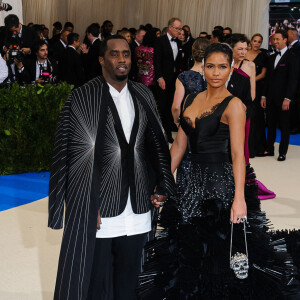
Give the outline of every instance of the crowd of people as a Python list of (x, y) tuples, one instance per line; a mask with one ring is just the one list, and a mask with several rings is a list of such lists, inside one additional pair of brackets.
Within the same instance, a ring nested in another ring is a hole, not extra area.
[[(270, 49), (262, 49), (263, 36), (257, 32), (249, 40), (243, 33), (233, 33), (230, 27), (216, 26), (211, 33), (201, 32), (198, 38), (194, 39), (189, 26), (183, 24), (179, 18), (171, 18), (161, 31), (150, 24), (141, 25), (139, 29), (123, 28), (114, 34), (112, 21), (106, 20), (101, 27), (97, 22), (89, 25), (82, 43), (72, 23), (53, 23), (53, 37), (48, 39), (49, 30), (41, 25), (22, 25), (16, 16), (8, 15), (0, 32), (3, 68), (8, 67), (6, 82), (35, 83), (67, 81), (75, 87), (62, 109), (56, 136), (49, 188), (49, 228), (62, 229), (65, 204), (65, 222), (54, 299), (89, 299), (252, 299), (298, 299), (300, 294), (296, 268), (287, 252), (284, 239), (272, 239), (265, 214), (260, 209), (260, 200), (276, 196), (256, 179), (248, 158), (258, 156), (273, 156), (277, 126), (282, 130), (278, 161), (285, 161), (288, 148), (291, 120), (295, 120), (295, 130), (299, 129), (299, 100), (300, 46), (297, 29), (277, 29), (272, 36)], [(247, 242), (246, 233), (248, 237), (249, 255), (238, 253)], [(159, 220), (162, 230), (156, 231), (157, 212), (161, 206), (162, 210)], [(178, 130), (175, 142), (171, 134)], [(173, 175), (176, 169), (177, 173), (176, 185)], [(266, 125), (268, 130), (267, 140), (265, 133)], [(233, 227), (236, 237), (233, 243)], [(172, 146), (170, 151), (166, 138)], [(231, 256), (232, 249), (237, 255)]]
[[(139, 29), (125, 27), (115, 32), (124, 37), (130, 45), (132, 63), (129, 79), (142, 83), (149, 87), (155, 96), (165, 131), (170, 143), (173, 143), (172, 131), (177, 131), (177, 127), (181, 102), (186, 94), (182, 84), (182, 76), (187, 76), (186, 71), (192, 70), (194, 75), (201, 74), (201, 56), (198, 49), (193, 49), (193, 45), (196, 39), (198, 45), (206, 41), (205, 46), (200, 46), (202, 53), (209, 43), (228, 43), (233, 47), (235, 55), (234, 66), (237, 70), (241, 62), (241, 70), (251, 77), (251, 97), (244, 95), (249, 100), (244, 100), (252, 114), (252, 121), (249, 127), (249, 154), (251, 158), (258, 156), (273, 155), (277, 122), (282, 132), (282, 141), (279, 153), (279, 161), (285, 160), (288, 146), (289, 134), (299, 133), (300, 127), (300, 92), (295, 90), (299, 82), (299, 77), (296, 63), (290, 63), (295, 68), (286, 68), (285, 80), (288, 86), (280, 79), (269, 79), (277, 72), (271, 72), (272, 66), (268, 68), (268, 64), (280, 47), (289, 47), (294, 56), (299, 56), (298, 29), (286, 20), (279, 26), (270, 27), (270, 42), (269, 49), (261, 48), (263, 37), (259, 34), (254, 35), (249, 42), (246, 36), (241, 37), (239, 42), (244, 44), (244, 50), (236, 49), (232, 41), (236, 36), (230, 27), (215, 26), (211, 34), (200, 32), (198, 39), (193, 38), (189, 25), (182, 25), (180, 20), (170, 20), (169, 25), (161, 30), (154, 27), (150, 24), (140, 25)], [(96, 22), (88, 26), (84, 38), (74, 32), (74, 25), (70, 22), (66, 22), (63, 27), (60, 22), (53, 23), (52, 38), (49, 38), (49, 30), (46, 26), (30, 23), (26, 26), (21, 24), (17, 16), (11, 14), (5, 18), (5, 26), (0, 29), (0, 84), (4, 86), (10, 83), (17, 82), (21, 84), (40, 83), (52, 83), (63, 81), (73, 84), (75, 88), (102, 74), (99, 58), (100, 46), (104, 39), (113, 34), (113, 23), (107, 19), (101, 26)], [(271, 91), (270, 85), (289, 90), (286, 100), (291, 102), (291, 109), (275, 109), (274, 99), (267, 110), (267, 101), (260, 99), (268, 96), (263, 94)], [(283, 42), (280, 46), (275, 42), (276, 31), (281, 35)], [(252, 69), (247, 68), (248, 61), (253, 62)], [(265, 132), (265, 126), (269, 128), (268, 141)]]

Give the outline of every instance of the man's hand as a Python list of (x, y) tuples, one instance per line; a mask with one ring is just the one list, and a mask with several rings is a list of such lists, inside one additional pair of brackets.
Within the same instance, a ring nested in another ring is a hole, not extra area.
[(89, 48), (88, 50), (86, 43), (85, 45), (84, 43), (80, 45), (80, 50), (83, 52), (81, 53), (87, 54), (89, 52)]
[(15, 58), (14, 61), (15, 64), (19, 70), (23, 67), (23, 63), (18, 60)]
[(162, 77), (158, 79), (158, 83), (160, 88), (163, 90), (167, 89), (166, 88), (166, 86), (165, 81), (163, 77)]
[(289, 110), (290, 102), (289, 100), (284, 99), (282, 105), (282, 110), (285, 111)]
[(266, 107), (266, 98), (261, 98), (261, 106), (264, 110)]
[(23, 48), (20, 50), (22, 50), (25, 55), (26, 55), (30, 54), (31, 50), (30, 48)]
[(167, 200), (167, 196), (162, 195), (158, 195), (156, 192), (155, 194), (151, 196), (151, 202), (156, 208), (160, 208), (158, 207), (163, 206), (163, 203)]
[(44, 80), (41, 78), (40, 78), (36, 80), (35, 83), (44, 83)]
[(97, 223), (97, 230), (100, 230), (100, 224), (102, 224), (101, 220), (100, 211), (101, 210), (98, 210)]

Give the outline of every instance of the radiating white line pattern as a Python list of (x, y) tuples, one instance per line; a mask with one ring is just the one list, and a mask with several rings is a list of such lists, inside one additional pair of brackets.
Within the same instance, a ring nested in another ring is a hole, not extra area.
[(134, 149), (134, 167), (136, 199), (137, 211), (136, 213), (143, 213), (149, 209), (150, 199), (148, 183), (149, 182), (148, 178), (147, 167), (145, 159), (145, 143), (146, 133), (148, 122), (147, 116), (145, 111), (141, 104), (138, 102), (139, 116), (139, 126), (136, 138), (136, 141)]
[[(121, 157), (121, 149), (115, 127), (113, 115), (103, 100), (113, 101), (110, 96), (108, 87), (103, 78), (98, 77), (83, 86), (73, 91), (63, 107), (59, 121), (54, 148), (54, 153), (49, 188), (49, 219), (48, 226), (57, 229), (62, 228), (63, 223), (64, 205), (65, 203), (65, 225), (56, 284), (54, 300), (86, 300), (89, 280), (93, 259), (94, 244), (96, 237), (96, 217), (98, 208), (114, 216), (119, 214), (123, 173)], [(139, 113), (139, 125), (133, 151), (135, 195), (134, 200), (137, 206), (137, 213), (143, 213), (149, 210), (149, 197), (148, 184), (149, 180), (146, 168), (145, 157), (147, 151), (155, 152), (155, 163), (159, 169), (161, 184), (165, 190), (171, 193), (174, 187), (174, 183), (170, 168), (169, 154), (166, 144), (162, 147), (160, 144), (163, 140), (161, 132), (161, 126), (152, 94), (142, 85), (130, 83), (132, 91), (140, 97), (135, 97)], [(152, 140), (153, 149), (145, 149), (144, 142), (150, 132), (149, 136)], [(102, 150), (101, 155), (95, 157), (99, 151), (99, 146)], [(153, 129), (150, 123), (155, 125)], [(97, 164), (101, 164), (101, 169)]]
[(109, 107), (108, 109), (107, 122), (105, 130), (104, 145), (103, 158), (102, 181), (100, 195), (100, 211), (105, 217), (116, 216), (119, 214), (120, 200), (122, 177), (121, 151), (118, 139), (116, 132), (114, 128), (114, 122), (112, 113)]

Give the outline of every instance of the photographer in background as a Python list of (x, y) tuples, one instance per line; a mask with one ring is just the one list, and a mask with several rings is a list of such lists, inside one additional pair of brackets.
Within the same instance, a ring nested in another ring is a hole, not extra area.
[(5, 27), (7, 31), (6, 34), (6, 39), (10, 39), (13, 38), (17, 39), (21, 49), (25, 55), (29, 55), (31, 53), (32, 49), (33, 46), (38, 39), (37, 36), (34, 31), (30, 28), (26, 26), (21, 24), (19, 21), (19, 18), (15, 15), (11, 14), (4, 18)]
[(48, 58), (48, 45), (44, 40), (40, 40), (35, 44), (34, 49), (35, 59), (29, 58), (24, 61), (23, 67), (21, 71), (22, 76), (22, 80), (26, 83), (53, 83), (56, 81), (57, 71), (57, 64), (55, 60)]
[(13, 38), (9, 39), (5, 43), (4, 49), (5, 53), (3, 56), (3, 60), (4, 60), (6, 64), (6, 69), (4, 65), (1, 68), (1, 78), (3, 75), (2, 71), (3, 72), (7, 74), (6, 78), (1, 82), (4, 84), (8, 84), (17, 82), (21, 84), (23, 80), (22, 74), (23, 64), (25, 57), (24, 53), (23, 52), (20, 48), (20, 46), (17, 40)]

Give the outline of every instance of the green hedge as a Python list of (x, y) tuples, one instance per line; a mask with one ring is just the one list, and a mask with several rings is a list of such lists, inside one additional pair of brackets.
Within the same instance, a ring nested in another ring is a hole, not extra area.
[(71, 91), (72, 86), (66, 83), (61, 83), (55, 86), (49, 85), (40, 85), (21, 87), (17, 84), (12, 85), (11, 87), (0, 89), (0, 174), (3, 175), (37, 171), (50, 170), (55, 133), (60, 110)]

